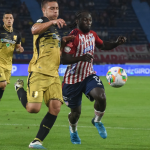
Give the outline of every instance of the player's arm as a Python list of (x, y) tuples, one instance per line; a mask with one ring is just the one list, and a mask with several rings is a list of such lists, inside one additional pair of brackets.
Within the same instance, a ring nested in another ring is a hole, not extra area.
[(22, 44), (16, 44), (16, 51), (19, 53), (23, 53), (24, 52), (24, 48), (20, 45)]
[(76, 36), (72, 35), (70, 35), (62, 37), (61, 41), (60, 54), (61, 57), (62, 53), (62, 52), (67, 42), (71, 40), (74, 40)]
[(18, 53), (20, 53), (24, 52), (24, 49), (21, 45), (21, 35), (22, 34), (18, 33), (17, 40), (15, 48)]
[(111, 42), (103, 41), (103, 44), (102, 45), (96, 44), (96, 47), (102, 50), (111, 50), (120, 45), (124, 44), (126, 41), (126, 37), (120, 36), (119, 36), (115, 42)]
[(93, 59), (93, 56), (89, 54), (86, 54), (82, 56), (77, 57), (73, 57), (73, 55), (62, 52), (61, 63), (65, 65), (66, 64), (72, 64), (76, 63), (80, 61), (89, 62), (90, 64), (92, 57)]
[(58, 19), (56, 20), (52, 20), (44, 23), (40, 22), (42, 23), (36, 23), (32, 26), (31, 31), (33, 35), (36, 35), (44, 33), (45, 31), (49, 29), (49, 27), (53, 25), (57, 25), (59, 29), (60, 28), (64, 28), (62, 27), (67, 25), (66, 24), (64, 20), (62, 19)]
[(74, 54), (77, 48), (74, 44), (75, 43), (71, 42), (67, 44), (64, 48), (62, 52), (61, 63), (64, 64), (72, 64), (76, 63), (80, 61), (89, 62), (91, 62), (91, 59), (94, 57), (92, 55), (88, 54), (82, 55), (84, 56), (74, 57)]

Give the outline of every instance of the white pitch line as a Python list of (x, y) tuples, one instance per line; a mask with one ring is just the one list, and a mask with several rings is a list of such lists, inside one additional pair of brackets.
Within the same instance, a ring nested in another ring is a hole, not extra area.
[[(117, 127), (107, 127), (105, 128), (112, 129), (125, 130), (147, 130), (145, 131), (150, 130), (150, 128), (131, 128)], [(0, 124), (0, 126), (39, 126), (41, 125), (35, 124)], [(93, 126), (78, 126), (80, 129), (80, 127), (83, 128), (96, 128)], [(53, 126), (63, 127), (67, 127), (70, 125), (55, 125)]]

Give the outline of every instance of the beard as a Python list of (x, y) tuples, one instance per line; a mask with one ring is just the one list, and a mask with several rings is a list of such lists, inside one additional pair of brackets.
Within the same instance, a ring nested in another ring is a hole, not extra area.
[(90, 28), (86, 27), (85, 29), (83, 26), (79, 26), (79, 27), (83, 33), (88, 33), (90, 30)]

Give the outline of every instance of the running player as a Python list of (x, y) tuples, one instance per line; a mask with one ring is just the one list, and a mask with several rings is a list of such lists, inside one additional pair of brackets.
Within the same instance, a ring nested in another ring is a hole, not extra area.
[(22, 46), (21, 45), (21, 36), (19, 32), (17, 30), (13, 29), (13, 25), (14, 19), (12, 13), (8, 11), (9, 12), (5, 12), (3, 16), (3, 20), (4, 24), (3, 27), (0, 27), (0, 101), (2, 97), (5, 89), (8, 83), (9, 85), (10, 81), (12, 67), (12, 63), (13, 53), (16, 48), (16, 51), (22, 53), (24, 50)]
[(43, 0), (41, 4), (42, 9), (43, 13), (43, 17), (37, 20), (37, 22), (33, 25), (31, 30), (33, 35), (33, 49), (34, 51), (32, 60), (30, 62), (28, 70), (29, 72), (27, 87), (27, 93), (23, 88), (23, 84), (24, 86), (23, 80), (18, 79), (15, 85), (15, 88), (17, 92), (19, 99), (26, 110), (30, 113), (37, 113), (40, 111), (42, 103), (44, 96), (44, 101), (48, 108), (48, 112), (43, 119), (40, 125), (40, 128), (37, 134), (35, 139), (29, 144), (29, 148), (40, 149), (46, 149), (42, 146), (42, 142), (48, 134), (54, 123), (55, 122), (61, 106), (63, 102), (61, 84), (58, 73), (58, 70), (60, 62), (60, 44), (62, 49), (63, 45), (65, 45), (65, 42), (74, 38), (74, 36), (68, 36), (61, 39), (59, 35), (57, 29), (57, 25), (60, 29), (67, 25), (63, 19), (57, 19), (59, 14), (59, 9), (57, 0)]
[(95, 47), (99, 48), (103, 50), (110, 50), (126, 42), (126, 38), (122, 36), (118, 37), (117, 41), (112, 43), (108, 42), (102, 41), (94, 31), (90, 30), (92, 23), (92, 18), (90, 13), (86, 11), (82, 11), (77, 13), (75, 18), (76, 22), (73, 24), (77, 26), (69, 35), (75, 35), (76, 37), (74, 40), (67, 44), (63, 51), (62, 56), (62, 64), (69, 64), (65, 73), (63, 81), (63, 98), (65, 102), (71, 110), (68, 116), (69, 122), (70, 137), (73, 144), (81, 144), (81, 141), (78, 135), (77, 130), (77, 124), (80, 117), (81, 111), (81, 105), (82, 93), (84, 93), (90, 101), (95, 101), (94, 106), (95, 116), (92, 120), (92, 124), (96, 127), (101, 137), (104, 139), (108, 136), (105, 128), (101, 121), (105, 111), (106, 105), (106, 97), (103, 83), (95, 73), (93, 69), (93, 56)]

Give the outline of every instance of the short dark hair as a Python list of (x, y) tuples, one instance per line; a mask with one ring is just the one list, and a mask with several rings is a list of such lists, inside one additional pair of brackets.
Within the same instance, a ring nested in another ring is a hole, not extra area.
[(13, 17), (13, 13), (10, 11), (6, 11), (5, 13), (4, 11), (3, 17), (7, 14), (12, 14)]
[(41, 8), (43, 8), (44, 5), (48, 2), (57, 2), (58, 4), (58, 1), (56, 0), (42, 0), (41, 4)]

